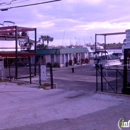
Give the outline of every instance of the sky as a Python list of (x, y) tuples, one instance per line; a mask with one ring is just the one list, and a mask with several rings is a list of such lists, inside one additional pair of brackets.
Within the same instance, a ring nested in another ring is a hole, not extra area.
[[(51, 45), (68, 45), (73, 44), (73, 45), (77, 44), (82, 45), (86, 43), (90, 43), (93, 44), (95, 39), (94, 40), (95, 34), (104, 33), (120, 32), (124, 32), (128, 29), (130, 29), (130, 11), (129, 7), (130, 3), (130, 0), (125, 0), (127, 1), (121, 0), (62, 0), (60, 1), (46, 4), (38, 5), (27, 7), (22, 8), (10, 9), (7, 11), (0, 11), (0, 23), (3, 23), (3, 21), (11, 21), (15, 22), (15, 25), (27, 27), (36, 27), (37, 29), (37, 35), (38, 39), (41, 35), (48, 35), (54, 38), (54, 41), (49, 44)], [(11, 7), (19, 5), (34, 3), (46, 1), (48, 0), (0, 0), (0, 9), (8, 7)], [(119, 35), (117, 36), (108, 36), (107, 39), (107, 43), (116, 42), (116, 43), (121, 42), (121, 44), (126, 36), (124, 35)], [(102, 36), (98, 37), (98, 42), (103, 43), (104, 41)], [(4, 24), (6, 25), (10, 25), (12, 24), (6, 23)], [(28, 34), (32, 37), (33, 38), (32, 34)]]

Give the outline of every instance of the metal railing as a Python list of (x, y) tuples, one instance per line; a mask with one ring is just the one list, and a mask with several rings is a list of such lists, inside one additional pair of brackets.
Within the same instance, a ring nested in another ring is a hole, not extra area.
[[(97, 64), (96, 67), (96, 91), (99, 91), (99, 83), (100, 85), (100, 89), (101, 87), (100, 91), (103, 92), (105, 90), (104, 87), (104, 80), (107, 86), (107, 92), (122, 93), (122, 91), (119, 91), (119, 85), (121, 89), (123, 88), (123, 81), (122, 83), (121, 80), (120, 81), (120, 82), (117, 80), (121, 79), (123, 79), (123, 74), (119, 71), (123, 71), (119, 69), (104, 69), (102, 65), (98, 66)], [(114, 79), (111, 81), (110, 81), (107, 79), (108, 77), (104, 75), (104, 70), (107, 72), (112, 71), (115, 75), (115, 79)], [(112, 88), (110, 89), (112, 90), (108, 90), (108, 87)], [(121, 83), (122, 85), (120, 86), (119, 83)], [(112, 83), (113, 81), (113, 85)]]

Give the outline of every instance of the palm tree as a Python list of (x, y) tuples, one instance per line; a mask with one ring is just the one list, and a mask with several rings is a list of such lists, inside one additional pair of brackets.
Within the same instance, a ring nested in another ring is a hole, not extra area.
[(53, 38), (49, 36), (48, 35), (46, 39), (47, 43), (47, 48), (49, 46), (49, 42), (52, 42), (53, 40)]
[[(40, 35), (42, 36), (39, 38), (39, 42), (41, 43), (41, 49), (43, 49), (44, 47), (44, 49), (48, 48), (49, 44), (49, 42), (52, 42), (53, 40), (53, 38), (47, 35), (47, 36)], [(43, 42), (47, 41), (47, 45), (45, 45), (45, 43)], [(38, 46), (40, 47), (39, 44)]]

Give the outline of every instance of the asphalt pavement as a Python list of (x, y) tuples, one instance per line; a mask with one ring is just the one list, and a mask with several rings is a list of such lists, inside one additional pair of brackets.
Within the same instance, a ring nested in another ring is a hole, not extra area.
[[(50, 90), (39, 89), (39, 77), (37, 76), (32, 79), (32, 84), (29, 84), (29, 79), (27, 78), (15, 80), (12, 80), (12, 82), (0, 82), (0, 100), (1, 104), (0, 111), (1, 114), (0, 119), (0, 129), (3, 130), (59, 130), (57, 129), (64, 130), (119, 130), (118, 125), (119, 120), (122, 118), (126, 121), (130, 121), (130, 110), (129, 112), (130, 104), (130, 99), (129, 95), (125, 95), (105, 92), (99, 92), (101, 91), (96, 92), (96, 83), (95, 70), (90, 64), (79, 66), (74, 66), (74, 73), (72, 73), (72, 67), (57, 68), (53, 68), (54, 83), (57, 83), (57, 88)], [(112, 82), (115, 80), (115, 76), (113, 76), (114, 71), (110, 71), (107, 76), (109, 81)], [(47, 80), (43, 82), (50, 82), (50, 74), (48, 69), (47, 74)], [(105, 69), (104, 72), (106, 74)]]
[(0, 88), (0, 100), (1, 104), (0, 111), (1, 114), (0, 119), (0, 129), (3, 130), (58, 130), (56, 129), (65, 130), (103, 130), (101, 129), (108, 130), (118, 130), (118, 122), (122, 117), (126, 121), (130, 120), (130, 110), (129, 112), (130, 104), (129, 96), (119, 95), (118, 94), (98, 93), (93, 94), (91, 93), (87, 93), (83, 91), (79, 91), (60, 89), (46, 90), (35, 88), (38, 86), (27, 84), (23, 84), (19, 85), (15, 83), (1, 83)]

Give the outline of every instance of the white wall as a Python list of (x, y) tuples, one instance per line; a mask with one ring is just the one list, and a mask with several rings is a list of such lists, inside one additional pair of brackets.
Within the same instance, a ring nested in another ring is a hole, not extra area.
[(50, 63), (49, 62), (51, 63), (51, 55), (45, 55), (46, 63)]
[(35, 62), (35, 56), (31, 56), (31, 64), (34, 64)]
[(64, 64), (64, 54), (61, 54), (61, 64)]
[(85, 53), (80, 53), (81, 57), (79, 58), (84, 59), (85, 59)]
[(60, 55), (55, 55), (55, 62), (61, 63), (60, 62)]
[[(0, 51), (15, 51), (15, 41), (9, 41), (3, 40), (5, 41), (0, 41)], [(18, 46), (18, 51), (20, 51), (21, 50), (19, 44), (17, 44)], [(18, 43), (19, 43), (19, 42), (18, 41)]]
[[(60, 65), (60, 67), (66, 66), (66, 55), (64, 54), (60, 54), (62, 55), (54, 55), (54, 62), (58, 62)], [(79, 53), (81, 54), (77, 53), (77, 62), (79, 62), (79, 60), (87, 58), (86, 57), (86, 53)], [(68, 63), (70, 59), (74, 62), (73, 59), (74, 61), (74, 56), (73, 55), (75, 54), (71, 53), (72, 54), (68, 54)], [(51, 55), (47, 55), (45, 56), (46, 60), (46, 63), (50, 62), (51, 64)]]

